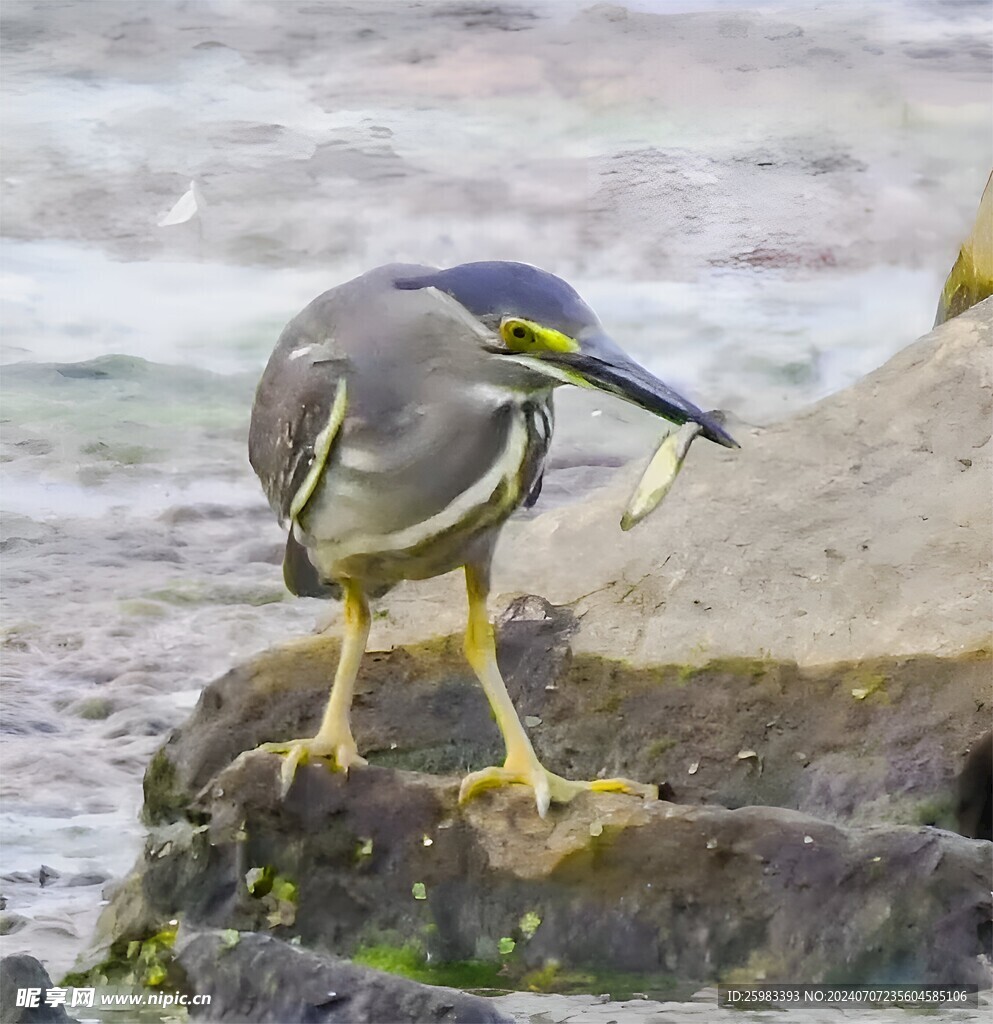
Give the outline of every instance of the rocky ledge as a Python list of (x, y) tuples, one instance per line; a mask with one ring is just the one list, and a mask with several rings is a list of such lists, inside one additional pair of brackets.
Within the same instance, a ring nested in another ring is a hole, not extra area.
[(457, 780), (369, 766), (345, 777), (317, 764), (303, 767), (284, 801), (279, 796), (279, 757), (252, 751), (221, 771), (188, 810), (187, 820), (152, 837), (142, 866), (115, 902), (114, 932), (141, 938), (159, 922), (178, 917), (188, 926), (268, 933), (313, 948), (369, 959), (387, 947), (415, 951), (423, 962), (491, 964), (491, 985), (526, 983), (532, 971), (554, 984), (555, 973), (630, 974), (644, 975), (643, 985), (659, 988), (716, 977), (866, 981), (898, 976), (975, 983), (986, 977), (980, 960), (989, 923), (989, 845), (935, 829), (901, 827), (845, 828), (782, 808), (694, 806), (591, 793), (539, 820), (529, 793), (521, 788), (489, 793), (459, 807)]
[[(355, 1007), (366, 1006), (341, 958), (458, 989), (674, 993), (712, 980), (990, 982), (990, 843), (952, 833), (988, 833), (988, 748), (977, 746), (993, 704), (990, 645), (990, 299), (924, 338), (858, 384), (789, 422), (745, 438), (742, 453), (693, 455), (670, 500), (641, 527), (604, 545), (625, 502), (625, 481), (582, 505), (512, 525), (497, 577), (531, 591), (501, 595), (500, 659), (512, 695), (545, 763), (568, 776), (623, 774), (662, 784), (663, 801), (589, 794), (539, 820), (528, 793), (510, 789), (457, 805), (457, 775), (499, 759), (501, 744), (482, 695), (460, 655), (462, 596), (452, 579), (399, 588), (382, 608), (358, 683), (353, 722), (359, 746), (373, 763), (345, 778), (318, 764), (303, 767), (285, 800), (278, 797), (276, 756), (252, 751), (258, 744), (314, 731), (339, 646), (331, 634), (301, 640), (240, 666), (206, 688), (194, 713), (150, 763), (145, 782), (149, 844), (103, 916), (94, 952), (81, 971), (157, 984), (221, 986), (227, 973), (203, 971), (217, 949), (239, 950), (227, 966), (265, 1002), (272, 964), (292, 963), (310, 978), (292, 998), (338, 983)], [(492, 1007), (409, 990), (431, 1019), (485, 1019)], [(334, 1020), (342, 1002), (311, 1003), (302, 1019)], [(226, 1019), (246, 1019), (236, 999)]]

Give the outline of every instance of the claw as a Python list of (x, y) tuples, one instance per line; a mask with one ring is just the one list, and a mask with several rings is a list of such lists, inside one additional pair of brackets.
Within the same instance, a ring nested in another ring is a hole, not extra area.
[(354, 740), (350, 737), (341, 741), (316, 736), (311, 738), (261, 744), (260, 750), (285, 756), (280, 772), (281, 786), (281, 798), (285, 798), (293, 782), (298, 767), (313, 759), (319, 759), (329, 762), (328, 768), (346, 773), (353, 767), (366, 765), (368, 761), (359, 755)]
[(541, 818), (545, 818), (551, 803), (567, 803), (583, 792), (611, 792), (639, 796), (647, 800), (658, 800), (658, 787), (621, 778), (586, 781), (567, 780), (548, 771), (537, 762), (521, 770), (504, 767), (489, 767), (467, 775), (460, 786), (459, 802), (463, 803), (483, 790), (513, 784), (529, 786), (534, 792), (538, 814)]
[(534, 791), (536, 802), (537, 811), (540, 818), (544, 819), (547, 815), (548, 810), (551, 802), (551, 790), (547, 780), (539, 778), (534, 786)]

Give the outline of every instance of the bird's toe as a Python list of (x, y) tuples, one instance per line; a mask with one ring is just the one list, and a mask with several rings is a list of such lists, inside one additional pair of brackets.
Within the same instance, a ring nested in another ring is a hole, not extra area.
[(530, 787), (533, 791), (538, 812), (543, 819), (552, 803), (566, 804), (583, 792), (610, 792), (638, 796), (648, 800), (658, 800), (658, 787), (622, 778), (601, 779), (590, 781), (574, 781), (558, 776), (537, 763), (525, 769), (510, 769), (506, 767), (490, 767), (467, 775), (460, 786), (459, 802), (463, 803), (485, 789), (516, 784)]
[(623, 778), (596, 779), (587, 784), (590, 790), (596, 792), (608, 792), (639, 796), (647, 800), (658, 800), (659, 796), (658, 786), (653, 784), (644, 784)]
[(365, 766), (368, 762), (359, 754), (353, 739), (349, 737), (341, 740), (317, 736), (311, 738), (261, 744), (259, 749), (267, 752), (281, 755), (283, 760), (280, 770), (281, 795), (285, 798), (294, 780), (298, 767), (313, 759), (325, 760), (329, 768), (347, 773), (352, 767)]
[(459, 802), (463, 803), (484, 790), (512, 784), (523, 781), (518, 773), (510, 771), (504, 768), (493, 766), (471, 773), (464, 778), (461, 784), (459, 794)]

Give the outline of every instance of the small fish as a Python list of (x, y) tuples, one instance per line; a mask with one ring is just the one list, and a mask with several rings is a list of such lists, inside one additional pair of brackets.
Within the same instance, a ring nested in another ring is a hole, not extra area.
[(689, 421), (665, 437), (656, 451), (633, 493), (620, 521), (621, 529), (627, 531), (651, 513), (668, 493), (678, 474), (694, 439), (703, 429), (699, 424)]

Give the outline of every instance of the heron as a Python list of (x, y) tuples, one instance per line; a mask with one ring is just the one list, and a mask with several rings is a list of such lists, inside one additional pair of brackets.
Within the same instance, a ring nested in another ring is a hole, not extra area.
[(316, 758), (343, 772), (365, 764), (350, 728), (349, 709), (370, 629), (370, 601), (404, 580), (422, 580), (460, 569), (464, 572), (468, 607), (463, 650), (486, 695), (507, 749), (504, 763), (469, 773), (460, 784), (460, 802), (494, 786), (519, 785), (531, 788), (539, 815), (588, 791), (619, 792), (654, 800), (658, 787), (619, 777), (575, 782), (543, 767), (517, 714), (498, 668), (494, 629), (487, 612), (494, 548), (502, 527), (517, 508), (537, 500), (553, 428), (553, 391), (562, 384), (605, 391), (726, 447), (739, 447), (716, 416), (702, 411), (628, 356), (573, 287), (553, 274), (524, 263), (487, 260), (442, 269), (418, 264), (383, 265), (318, 296), (283, 329), (256, 390), (249, 436), (249, 458), (273, 509), (288, 532), (283, 565), (284, 582), (293, 595), (343, 598), (343, 642), (323, 718), (315, 736), (262, 746), (283, 756), (281, 779), (284, 796), (300, 764)]

